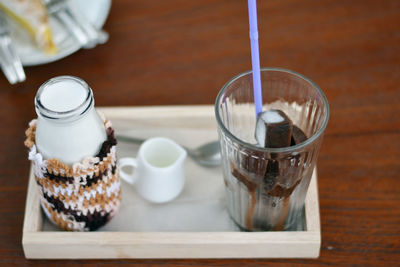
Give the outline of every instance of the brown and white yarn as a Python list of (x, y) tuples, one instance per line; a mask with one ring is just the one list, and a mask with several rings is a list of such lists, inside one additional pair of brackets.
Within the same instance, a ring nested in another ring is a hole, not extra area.
[(39, 188), (41, 205), (48, 218), (54, 223), (63, 229), (74, 231), (84, 231), (95, 230), (103, 225), (113, 217), (117, 211), (121, 200), (121, 195), (119, 175), (116, 165), (116, 140), (114, 136), (114, 131), (110, 122), (103, 119), (107, 133), (107, 140), (104, 142), (98, 155), (86, 158), (80, 162), (73, 164), (72, 167), (61, 162), (57, 159), (51, 159), (45, 160), (37, 150), (35, 143), (36, 120), (31, 121), (26, 132), (26, 139), (25, 144), (29, 149), (29, 154), (28, 158), (32, 161), (36, 183), (37, 183)]

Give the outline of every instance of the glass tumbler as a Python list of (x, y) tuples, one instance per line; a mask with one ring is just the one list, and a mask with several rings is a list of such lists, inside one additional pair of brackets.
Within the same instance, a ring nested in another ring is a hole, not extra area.
[(312, 174), (315, 167), (324, 132), (329, 118), (329, 108), (327, 100), (320, 88), (313, 82), (304, 76), (289, 70), (274, 68), (262, 68), (261, 77), (263, 101), (263, 110), (278, 109), (286, 113), (295, 125), (302, 130), (307, 137), (306, 141), (288, 147), (278, 148), (263, 148), (257, 145), (255, 135), (256, 115), (253, 95), (252, 72), (245, 72), (235, 77), (224, 85), (216, 99), (215, 108), (223, 165), (223, 170), (228, 212), (236, 224), (243, 230), (252, 231), (297, 230), (298, 221), (302, 219), (305, 198)]

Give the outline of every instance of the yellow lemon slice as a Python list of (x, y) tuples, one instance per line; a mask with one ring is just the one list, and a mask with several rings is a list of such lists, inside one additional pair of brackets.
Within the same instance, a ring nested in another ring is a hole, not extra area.
[(8, 14), (20, 23), (30, 34), (33, 38), (38, 47), (43, 50), (47, 54), (54, 54), (57, 52), (57, 48), (53, 41), (51, 30), (49, 26), (48, 19), (48, 14), (46, 9), (41, 0), (0, 0), (0, 7)]

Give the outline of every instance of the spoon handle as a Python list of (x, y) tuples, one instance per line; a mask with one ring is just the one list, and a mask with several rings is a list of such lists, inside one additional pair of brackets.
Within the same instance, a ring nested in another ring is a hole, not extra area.
[(140, 145), (141, 144), (146, 140), (144, 139), (143, 139), (132, 137), (117, 135), (116, 136), (117, 140), (119, 141), (126, 142), (130, 142), (135, 143)]
[[(138, 138), (129, 136), (117, 135), (116, 136), (116, 137), (118, 141), (134, 143), (140, 145), (146, 141), (145, 139)], [(180, 145), (181, 147), (187, 151), (189, 155), (192, 155), (194, 153), (191, 150), (184, 146)]]

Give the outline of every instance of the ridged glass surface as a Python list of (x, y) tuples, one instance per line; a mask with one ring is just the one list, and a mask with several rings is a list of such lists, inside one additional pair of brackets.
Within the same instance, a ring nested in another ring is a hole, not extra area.
[(219, 132), (223, 162), (223, 171), (229, 212), (234, 221), (245, 230), (296, 230), (297, 221), (300, 220), (307, 190), (317, 158), (322, 139), (322, 133), (326, 125), (329, 115), (326, 99), (320, 90), (313, 84), (301, 76), (287, 71), (275, 69), (268, 69), (261, 72), (263, 100), (263, 111), (271, 109), (279, 109), (286, 113), (295, 125), (302, 129), (309, 139), (302, 144), (284, 149), (266, 149), (257, 147), (254, 134), (256, 121), (251, 73), (242, 75), (228, 83), (222, 90), (216, 104), (216, 114), (219, 119)]

